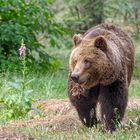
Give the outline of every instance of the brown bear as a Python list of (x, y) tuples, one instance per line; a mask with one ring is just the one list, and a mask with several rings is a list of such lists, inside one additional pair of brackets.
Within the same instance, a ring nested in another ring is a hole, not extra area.
[(68, 94), (71, 102), (75, 107), (78, 113), (80, 119), (85, 126), (91, 127), (97, 123), (96, 112), (96, 108), (98, 102), (100, 105), (101, 122), (107, 131), (114, 131), (116, 128), (116, 124), (121, 122), (124, 116), (125, 110), (127, 105), (128, 97), (128, 87), (130, 83), (134, 65), (134, 47), (132, 41), (129, 36), (125, 33), (119, 28), (111, 24), (104, 23), (90, 29), (83, 35), (78, 34), (73, 36), (74, 43), (74, 47), (71, 54), (69, 62), (68, 90)]

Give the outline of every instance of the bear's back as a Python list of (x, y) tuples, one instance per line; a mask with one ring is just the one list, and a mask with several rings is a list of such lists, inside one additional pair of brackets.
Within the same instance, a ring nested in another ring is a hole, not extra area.
[[(134, 47), (133, 43), (131, 39), (126, 33), (122, 31), (123, 30), (111, 24), (105, 23), (102, 24), (98, 25), (88, 30), (83, 36), (85, 38), (91, 38), (91, 39), (97, 36), (101, 35), (107, 37), (107, 39), (109, 39), (115, 41), (115, 43), (119, 45), (118, 47), (123, 50), (125, 61), (124, 59), (127, 68), (128, 78), (128, 85), (130, 82), (133, 71), (134, 63)], [(120, 41), (122, 45), (121, 44), (121, 48), (118, 41), (118, 40)]]

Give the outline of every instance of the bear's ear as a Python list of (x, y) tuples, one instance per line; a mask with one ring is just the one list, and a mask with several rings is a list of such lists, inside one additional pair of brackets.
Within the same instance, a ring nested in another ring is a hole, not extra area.
[(96, 37), (94, 45), (95, 47), (101, 49), (102, 51), (106, 51), (107, 49), (107, 42), (104, 36), (100, 36)]
[(74, 45), (77, 46), (82, 40), (82, 35), (80, 34), (75, 34), (73, 37)]

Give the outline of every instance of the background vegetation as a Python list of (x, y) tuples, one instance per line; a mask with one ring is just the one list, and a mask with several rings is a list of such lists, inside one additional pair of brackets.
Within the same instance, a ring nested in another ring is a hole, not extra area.
[[(129, 95), (131, 97), (140, 97), (140, 7), (140, 0), (64, 0), (0, 0), (0, 91), (1, 89), (0, 98), (0, 123), (15, 119), (28, 119), (28, 112), (32, 109), (31, 105), (37, 100), (46, 100), (54, 98), (67, 98), (67, 85), (68, 61), (70, 52), (73, 44), (72, 39), (73, 34), (78, 33), (83, 33), (88, 29), (98, 24), (105, 22), (110, 22), (117, 25), (127, 32), (132, 38), (136, 49), (135, 62), (134, 76), (130, 86)], [(120, 129), (120, 134), (119, 132), (110, 138), (117, 139), (117, 135), (122, 139), (139, 139), (139, 128), (140, 120), (138, 117), (137, 121), (129, 122), (125, 129)], [(96, 133), (91, 130), (79, 130), (77, 127), (76, 130), (72, 131), (73, 137), (71, 136), (71, 132), (62, 132), (62, 138), (59, 132), (53, 133), (47, 132), (50, 134), (44, 138), (47, 138), (68, 139), (81, 138), (81, 133), (84, 140), (86, 136), (91, 140)], [(21, 46), (22, 38), (26, 46), (26, 66), (25, 68), (19, 54), (19, 49)], [(38, 128), (32, 131), (37, 137), (44, 134), (47, 128)], [(136, 111), (128, 111), (129, 115), (136, 119), (140, 111), (138, 108)], [(97, 132), (99, 137), (102, 139), (106, 139), (110, 137), (109, 135)], [(129, 130), (133, 132), (129, 134), (127, 131)], [(23, 87), (24, 83), (26, 85), (24, 90)], [(29, 132), (33, 130), (29, 128)], [(132, 133), (136, 131), (136, 135)], [(101, 129), (97, 129), (98, 132)], [(65, 136), (67, 134), (67, 138)]]
[(140, 30), (140, 9), (139, 11), (140, 4), (139, 0), (125, 0), (127, 1), (119, 0), (81, 0), (43, 0), (34, 0), (36, 1), (28, 0), (1, 0), (0, 3), (0, 71), (19, 71), (20, 67), (20, 60), (16, 58), (18, 58), (21, 41), (23, 39), (27, 47), (27, 64), (29, 69), (36, 71), (44, 70), (51, 71), (54, 69), (57, 69), (60, 64), (60, 62), (54, 54), (50, 55), (48, 51), (52, 47), (56, 47), (60, 49), (69, 48), (72, 46), (72, 42), (71, 37), (74, 33), (84, 33), (88, 29), (94, 26), (103, 22), (109, 22), (117, 24), (126, 30), (132, 37), (139, 38)]

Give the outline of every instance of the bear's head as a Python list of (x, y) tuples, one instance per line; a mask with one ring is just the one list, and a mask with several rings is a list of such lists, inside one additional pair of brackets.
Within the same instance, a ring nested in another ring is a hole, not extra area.
[(116, 48), (115, 44), (111, 43), (113, 49), (110, 49), (110, 42), (103, 36), (95, 36), (97, 37), (91, 39), (85, 38), (78, 34), (79, 35), (74, 35), (73, 39), (74, 41), (74, 48), (71, 54), (69, 63), (70, 67), (70, 76), (72, 80), (76, 83), (80, 84), (83, 87), (87, 89), (88, 89), (100, 83), (101, 84), (106, 85), (111, 83), (115, 80), (116, 80), (122, 67), (121, 64), (120, 60), (120, 56), (117, 47)]

